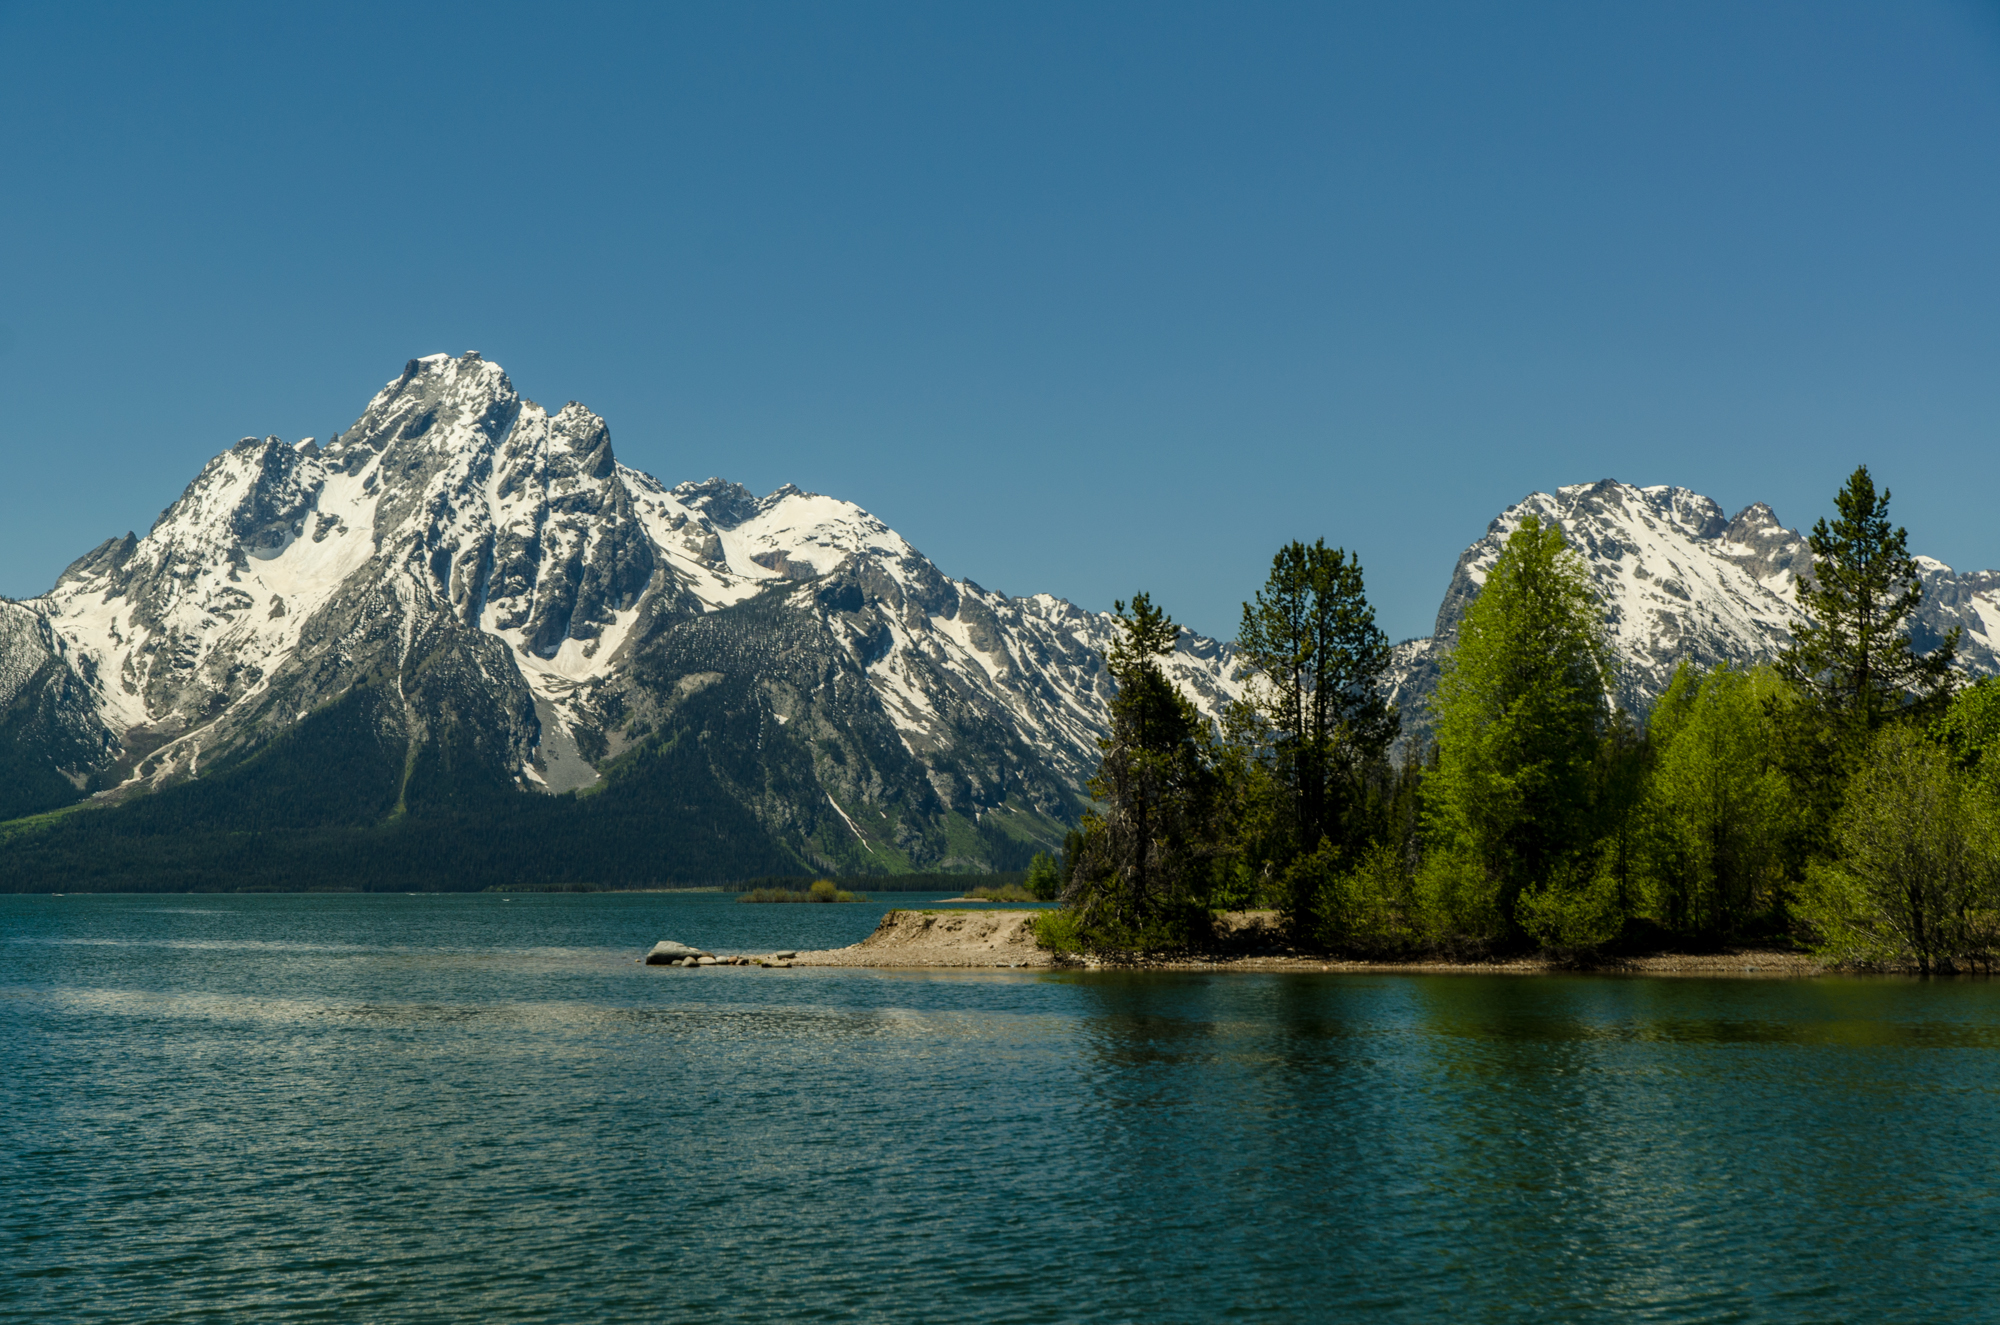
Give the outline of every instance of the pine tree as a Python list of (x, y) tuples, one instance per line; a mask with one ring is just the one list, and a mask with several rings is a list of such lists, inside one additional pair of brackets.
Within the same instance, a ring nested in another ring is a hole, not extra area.
[(1174, 650), (1179, 627), (1142, 592), (1132, 602), (1113, 605), (1122, 632), (1106, 662), (1118, 689), (1110, 704), (1111, 735), (1099, 742), (1105, 756), (1089, 787), (1103, 809), (1086, 814), (1081, 844), (1064, 899), (1094, 946), (1136, 948), (1185, 946), (1205, 916), (1213, 849), (1212, 815), (1216, 789), (1211, 735), (1203, 718), (1156, 661)]
[[(1359, 560), (1318, 540), (1310, 546), (1295, 540), (1276, 553), (1266, 584), (1244, 608), (1237, 641), (1238, 656), (1258, 673), (1250, 689), (1250, 712), (1234, 725), (1254, 742), (1284, 797), (1292, 858), (1317, 852), (1324, 842), (1338, 865), (1350, 865), (1367, 841), (1365, 774), (1382, 757), (1398, 731), (1398, 716), (1380, 694), (1391, 653), (1367, 600)], [(1311, 898), (1294, 896), (1289, 903), (1294, 917), (1305, 913)], [(1310, 879), (1301, 874), (1300, 887), (1310, 888)]]
[(1261, 675), (1252, 695), (1271, 733), (1274, 764), (1292, 799), (1292, 815), (1301, 850), (1312, 850), (1322, 838), (1342, 838), (1343, 816), (1353, 808), (1360, 770), (1383, 755), (1398, 730), (1397, 715), (1380, 695), (1391, 652), (1366, 598), (1360, 562), (1318, 540), (1310, 546), (1294, 541), (1276, 554), (1267, 583), (1244, 608), (1237, 643), (1239, 657)]
[(1813, 555), (1813, 575), (1798, 582), (1798, 600), (1808, 619), (1779, 660), (1779, 670), (1813, 701), (1843, 745), (1856, 746), (1891, 719), (1909, 710), (1935, 717), (1950, 699), (1958, 631), (1929, 653), (1917, 655), (1908, 630), (1923, 595), (1915, 561), (1907, 552), (1906, 530), (1889, 524), (1889, 490), (1877, 493), (1866, 465), (1857, 467), (1836, 499), (1837, 517), (1831, 524), (1820, 518), (1807, 539)]

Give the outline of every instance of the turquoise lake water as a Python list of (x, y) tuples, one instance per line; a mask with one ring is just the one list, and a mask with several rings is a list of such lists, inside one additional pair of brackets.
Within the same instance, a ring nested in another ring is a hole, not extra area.
[(716, 895), (0, 897), (0, 1318), (10, 1321), (478, 1321), (1995, 1320), (2000, 1311), (2000, 985), (1971, 981), (867, 971), (644, 968), (632, 958), (668, 936), (723, 952), (846, 944), (869, 932), (885, 906), (747, 906)]

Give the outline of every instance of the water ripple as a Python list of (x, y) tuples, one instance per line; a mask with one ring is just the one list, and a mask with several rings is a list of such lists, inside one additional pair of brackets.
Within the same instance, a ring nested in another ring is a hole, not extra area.
[(0, 901), (9, 954), (0, 979), (0, 1317), (19, 1321), (848, 1320), (969, 1321), (1987, 1319), (2000, 1281), (1990, 1252), (2000, 1158), (2000, 987), (1981, 982), (1774, 982), (1140, 974), (666, 971), (629, 960), (663, 932), (718, 946), (793, 939), (726, 900), (393, 898), (221, 898), (181, 914), (126, 898)]

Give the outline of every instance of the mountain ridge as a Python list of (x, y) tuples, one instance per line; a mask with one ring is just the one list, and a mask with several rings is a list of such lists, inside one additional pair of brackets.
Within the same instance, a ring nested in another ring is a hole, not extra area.
[[(1397, 643), (1389, 694), (1409, 715), (1402, 738), (1405, 750), (1423, 742), (1432, 730), (1426, 707), (1462, 618), (1508, 538), (1530, 514), (1557, 525), (1583, 558), (1605, 609), (1607, 634), (1619, 665), (1613, 696), (1620, 706), (1643, 718), (1683, 660), (1700, 667), (1768, 661), (1792, 642), (1793, 631), (1804, 619), (1795, 594), (1799, 579), (1810, 574), (1812, 557), (1804, 535), (1783, 525), (1769, 505), (1756, 501), (1729, 518), (1715, 501), (1685, 488), (1665, 484), (1643, 488), (1608, 479), (1531, 494), (1505, 509), (1459, 557), (1430, 635)], [(1960, 664), (1974, 676), (2000, 673), (2000, 571), (1957, 572), (1934, 558), (1916, 557), (1924, 595), (1911, 632), (1921, 651), (1935, 647), (1953, 627), (1961, 628)]]
[[(47, 593), (0, 608), (0, 826), (15, 876), (46, 884), (87, 868), (107, 887), (248, 877), (276, 887), (326, 875), (315, 854), (344, 853), (369, 880), (413, 885), (697, 879), (805, 871), (854, 873), (1018, 868), (1076, 824), (1106, 730), (1113, 619), (1045, 593), (1014, 598), (950, 576), (859, 505), (786, 484), (761, 497), (719, 476), (670, 485), (618, 461), (606, 421), (573, 400), (551, 412), (521, 395), (500, 367), (470, 354), (411, 359), (344, 431), (324, 441), (246, 437), (210, 460), (145, 533), (108, 538), (67, 566)], [(1621, 665), (1616, 700), (1642, 716), (1680, 661), (1750, 663), (1775, 655), (1800, 619), (1794, 589), (1811, 562), (1803, 537), (1758, 502), (1732, 516), (1691, 489), (1605, 481), (1534, 493), (1504, 510), (1458, 559), (1430, 636), (1395, 645), (1389, 691), (1404, 713), (1403, 753), (1422, 748), (1439, 667), (1506, 538), (1531, 513), (1560, 525), (1589, 566)], [(1962, 573), (1924, 557), (1920, 646), (1959, 626), (1969, 671), (2000, 671), (2000, 572)], [(1182, 631), (1166, 669), (1211, 722), (1246, 691), (1233, 645)]]
[[(413, 359), (346, 430), (324, 443), (247, 437), (210, 461), (143, 537), (112, 538), (73, 562), (47, 594), (6, 606), (8, 701), (28, 710), (35, 755), (72, 793), (119, 801), (231, 766), (365, 684), (380, 701), (371, 711), (408, 764), (394, 805), (407, 811), (412, 775), (441, 759), (470, 781), (556, 795), (591, 794), (700, 711), (711, 776), (791, 854), (758, 868), (1017, 868), (1022, 850), (1054, 844), (1073, 821), (1105, 727), (1102, 657), (1114, 624), (1046, 593), (1017, 600), (947, 576), (880, 520), (853, 504), (786, 485), (761, 498), (719, 477), (670, 486), (617, 462), (605, 422), (574, 401), (551, 413), (521, 396), (499, 367), (471, 354)], [(1239, 691), (1228, 645), (1186, 634), (1170, 668), (1208, 713)], [(734, 737), (784, 754), (753, 769), (724, 752), (720, 732), (750, 713), (758, 730)], [(1, 813), (59, 808), (66, 795), (48, 778)], [(990, 817), (1019, 830), (994, 841)]]

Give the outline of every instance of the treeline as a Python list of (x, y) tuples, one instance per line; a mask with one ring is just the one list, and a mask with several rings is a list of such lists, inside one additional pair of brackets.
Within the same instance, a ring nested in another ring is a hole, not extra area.
[(1812, 530), (1813, 573), (1798, 586), (1806, 624), (1780, 659), (1755, 667), (1682, 665), (1643, 724), (1610, 704), (1616, 667), (1587, 568), (1559, 530), (1529, 517), (1511, 537), (1463, 619), (1434, 700), (1435, 744), (1391, 760), (1400, 718), (1382, 698), (1390, 650), (1366, 600), (1360, 564), (1341, 549), (1295, 543), (1278, 552), (1267, 583), (1244, 608), (1238, 654), (1253, 674), (1248, 696), (1212, 728), (1160, 669), (1178, 630), (1145, 593), (1115, 607), (1123, 633), (1108, 662), (1118, 686), (1090, 812), (1059, 860), (1031, 866), (1029, 884), (1060, 893), (1076, 934), (1098, 950), (1161, 950), (1201, 946), (1219, 910), (1274, 906), (1302, 948), (1376, 957), (1540, 951), (1566, 957), (1752, 942), (1799, 942), (1848, 965), (1946, 971), (1991, 965), (2000, 934), (2000, 680), (1967, 684), (1954, 665), (1956, 635), (1920, 654), (1909, 634), (1922, 590), (1905, 538), (1863, 466), (1836, 497), (1838, 518)]
[(112, 807), (83, 807), (0, 826), (0, 892), (130, 892), (351, 890), (422, 891), (589, 884), (646, 887), (796, 873), (802, 865), (720, 784), (692, 742), (648, 754), (604, 793), (586, 798), (525, 796), (470, 761), (425, 760), (407, 777), (405, 743), (384, 737), (386, 697), (375, 686), (361, 685), (240, 763)]

